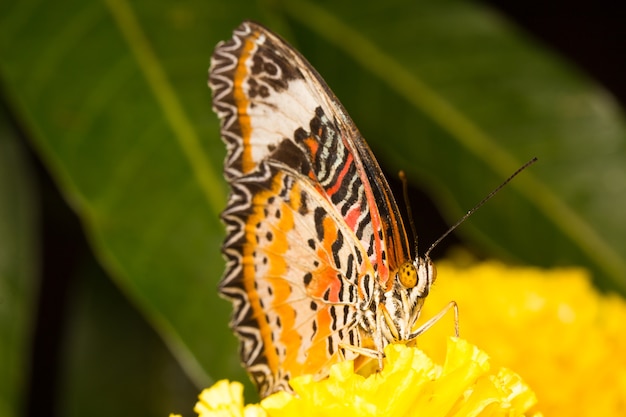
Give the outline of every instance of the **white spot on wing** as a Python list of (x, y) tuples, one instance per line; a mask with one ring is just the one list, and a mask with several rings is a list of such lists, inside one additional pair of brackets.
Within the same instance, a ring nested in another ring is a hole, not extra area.
[(267, 155), (267, 146), (276, 145), (285, 138), (292, 138), (296, 129), (303, 128), (308, 131), (310, 121), (314, 117), (316, 108), (320, 106), (327, 108), (323, 90), (317, 92), (310, 83), (299, 79), (290, 81), (288, 89), (279, 93), (272, 91), (269, 97), (265, 98), (256, 97), (252, 100), (253, 106), (248, 110), (251, 118), (252, 134), (252, 157), (257, 164)]

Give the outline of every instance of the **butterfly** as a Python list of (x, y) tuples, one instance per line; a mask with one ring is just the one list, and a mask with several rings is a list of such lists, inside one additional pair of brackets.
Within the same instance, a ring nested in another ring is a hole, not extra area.
[(327, 375), (332, 364), (344, 359), (369, 360), (373, 357), (381, 358), (384, 347), (389, 343), (413, 341), (425, 328), (415, 326), (423, 304), (436, 277), (436, 270), (428, 255), (415, 257), (397, 204), (375, 157), (344, 108), (320, 76), (304, 57), (276, 34), (256, 23), (245, 21), (234, 31), (232, 39), (219, 43), (212, 56), (208, 83), (213, 92), (213, 107), (221, 122), (221, 135), (227, 149), (223, 173), (231, 188), (227, 205), (221, 216), (227, 228), (223, 249), (227, 267), (220, 285), (220, 293), (234, 304), (231, 326), (239, 339), (241, 358), (263, 397), (280, 390), (290, 391), (289, 379), (299, 375), (312, 374), (320, 378)]

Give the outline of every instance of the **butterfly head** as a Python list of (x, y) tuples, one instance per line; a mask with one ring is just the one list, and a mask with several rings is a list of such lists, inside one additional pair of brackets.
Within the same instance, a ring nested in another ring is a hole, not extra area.
[(436, 278), (436, 270), (430, 258), (417, 258), (413, 261), (406, 261), (395, 271), (392, 288), (384, 293), (383, 301), (379, 311), (381, 320), (379, 322), (383, 337), (387, 343), (399, 341), (411, 341), (414, 337), (414, 328), (426, 297), (429, 293), (430, 289)]

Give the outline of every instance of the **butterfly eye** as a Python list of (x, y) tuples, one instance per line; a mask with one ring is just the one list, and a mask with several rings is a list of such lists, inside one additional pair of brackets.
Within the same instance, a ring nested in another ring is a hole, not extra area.
[(412, 288), (416, 286), (418, 277), (417, 271), (414, 265), (410, 262), (404, 262), (400, 267), (397, 273), (397, 277), (402, 285), (407, 288)]

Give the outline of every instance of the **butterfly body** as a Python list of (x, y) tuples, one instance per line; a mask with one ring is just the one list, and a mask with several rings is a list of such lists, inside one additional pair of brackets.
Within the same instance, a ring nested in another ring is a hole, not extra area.
[(415, 328), (423, 302), (435, 278), (434, 266), (428, 258), (413, 257), (400, 213), (389, 187), (371, 151), (343, 107), (318, 74), (303, 57), (283, 40), (258, 24), (245, 21), (228, 41), (218, 44), (212, 58), (209, 80), (213, 93), (213, 106), (221, 121), (221, 134), (227, 148), (224, 172), (231, 189), (227, 206), (222, 215), (227, 233), (223, 248), (227, 263), (220, 293), (233, 302), (234, 310), (231, 325), (240, 340), (240, 356), (263, 396), (279, 390), (289, 390), (288, 379), (303, 374), (326, 376), (330, 366), (343, 358), (382, 357), (383, 348), (390, 342), (412, 340), (422, 331)]

